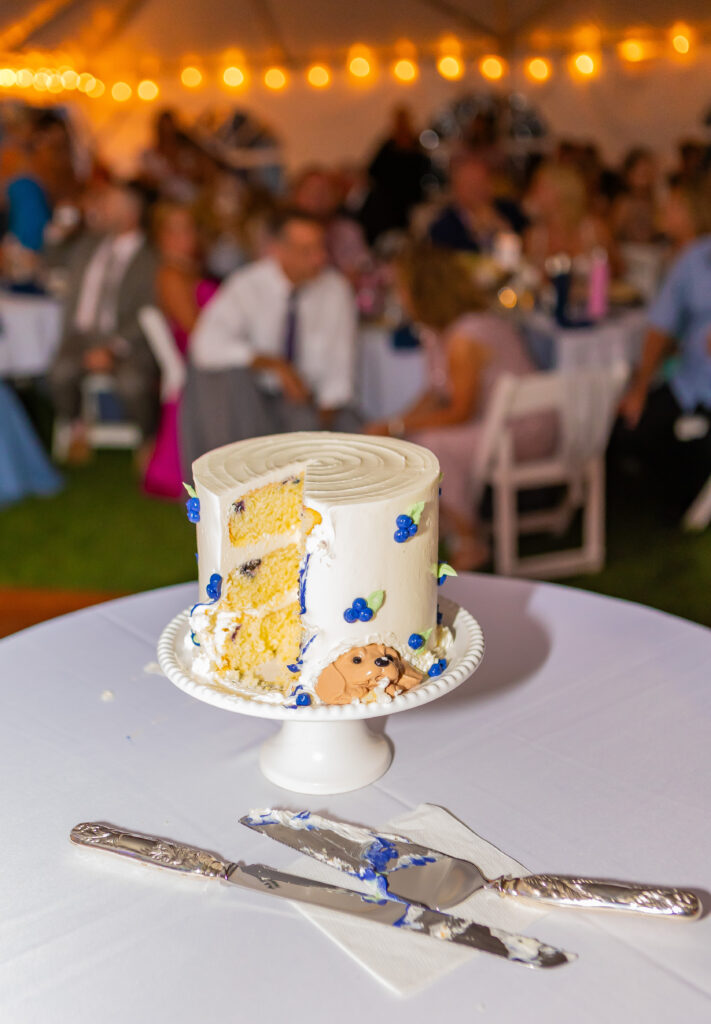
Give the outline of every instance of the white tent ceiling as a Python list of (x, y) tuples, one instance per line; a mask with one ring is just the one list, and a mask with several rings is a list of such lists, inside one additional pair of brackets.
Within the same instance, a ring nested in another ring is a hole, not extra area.
[(516, 40), (523, 46), (533, 33), (547, 32), (553, 36), (592, 22), (604, 31), (635, 27), (668, 27), (672, 21), (684, 20), (694, 25), (711, 15), (708, 0), (681, 0), (671, 8), (666, 0), (614, 0), (499, 0), (498, 4), (479, 0), (361, 0), (351, 5), (330, 0), (115, 0), (110, 6), (100, 0), (4, 0), (0, 6), (0, 32), (37, 11), (38, 24), (22, 45), (37, 49), (60, 49), (90, 33), (98, 15), (109, 10), (117, 21), (113, 28), (107, 18), (107, 31), (96, 42), (104, 53), (120, 45), (170, 58), (181, 58), (186, 52), (217, 55), (228, 46), (240, 47), (249, 55), (264, 55), (279, 48), (299, 60), (346, 47), (356, 41), (376, 46), (389, 46), (404, 37), (419, 45), (432, 43), (442, 33), (455, 33), (465, 38), (487, 34), (505, 46)]
[[(211, 105), (239, 104), (266, 120), (283, 140), (288, 163), (293, 166), (313, 160), (350, 160), (365, 157), (383, 130), (393, 104), (406, 100), (423, 123), (463, 91), (482, 88), (484, 84), (470, 62), (463, 82), (446, 82), (425, 57), (445, 34), (459, 37), (468, 55), (494, 50), (511, 57), (510, 74), (501, 87), (526, 91), (558, 134), (597, 140), (613, 159), (632, 145), (647, 143), (669, 157), (677, 138), (701, 133), (701, 116), (711, 104), (711, 48), (711, 8), (708, 0), (680, 0), (672, 8), (663, 0), (569, 0), (355, 0), (151, 0), (0, 0), (0, 56), (17, 64), (25, 53), (62, 51), (73, 57), (75, 65), (103, 76), (108, 84), (123, 77), (135, 84), (144, 75), (160, 81), (160, 103), (173, 105), (189, 118)], [(83, 101), (105, 154), (119, 166), (148, 138), (155, 103), (112, 103), (108, 93), (102, 101)], [(283, 92), (271, 93), (254, 74), (247, 88), (229, 96), (220, 81), (220, 71), (230, 50), (256, 70), (268, 60), (296, 66), (312, 59), (329, 60), (334, 70), (332, 86), (317, 93), (295, 72)], [(697, 30), (697, 44), (688, 62), (675, 61), (667, 44), (664, 54), (642, 65), (626, 65), (614, 55), (613, 44), (623, 31), (665, 33), (675, 21), (684, 21)], [(573, 33), (590, 24), (597, 27), (604, 56), (601, 74), (591, 80), (577, 81), (568, 74), (561, 54), (591, 45), (576, 41)], [(382, 51), (381, 73), (360, 88), (346, 75), (345, 50), (356, 41)], [(387, 71), (384, 58), (405, 38), (421, 57), (419, 78), (409, 85), (398, 84)], [(557, 56), (553, 77), (542, 85), (530, 84), (523, 74), (520, 57), (538, 52)], [(184, 60), (204, 64), (208, 73), (201, 90), (182, 89), (178, 74)]]

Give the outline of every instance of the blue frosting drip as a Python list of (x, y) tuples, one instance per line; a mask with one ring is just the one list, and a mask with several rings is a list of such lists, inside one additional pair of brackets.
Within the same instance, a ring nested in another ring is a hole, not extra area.
[[(206, 592), (210, 600), (205, 602), (198, 602), (192, 606), (190, 613), (191, 617), (198, 607), (208, 607), (218, 601), (221, 595), (222, 577), (216, 573), (211, 575), (210, 579), (206, 587)], [(195, 640), (195, 633), (191, 629), (191, 639), (194, 645), (200, 646), (199, 642)]]
[(299, 570), (299, 591), (300, 611), (302, 615), (306, 613), (305, 597), (308, 566), (311, 556), (309, 552), (305, 558), (303, 563)]
[(376, 872), (381, 872), (387, 870), (388, 862), (399, 857), (397, 849), (393, 843), (380, 837), (376, 836), (374, 842), (367, 848), (362, 857), (365, 862), (371, 865)]

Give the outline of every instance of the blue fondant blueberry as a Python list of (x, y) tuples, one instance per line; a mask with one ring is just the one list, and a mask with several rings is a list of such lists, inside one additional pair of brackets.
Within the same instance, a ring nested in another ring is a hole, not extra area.
[(416, 633), (410, 635), (408, 642), (409, 647), (414, 650), (418, 650), (423, 646), (425, 641), (423, 635)]
[(394, 535), (394, 540), (398, 543), (403, 543), (408, 540), (410, 535), (407, 529), (398, 529)]
[(447, 662), (445, 658), (440, 658), (438, 663), (442, 671), (444, 671), (445, 670), (447, 666)]
[(358, 612), (353, 608), (346, 608), (343, 614), (343, 618), (348, 622), (358, 622)]
[(296, 695), (296, 706), (307, 706), (311, 704), (311, 696), (307, 693), (303, 692)]
[(353, 609), (359, 612), (364, 609), (368, 607), (366, 599), (358, 597), (354, 600), (352, 605)]
[(372, 609), (366, 606), (366, 607), (358, 611), (358, 617), (362, 622), (366, 622), (370, 621), (373, 617), (373, 613)]
[(443, 619), (443, 614), (438, 607), (437, 612), (437, 624), (439, 625), (442, 623)]
[(418, 531), (418, 526), (413, 521), (408, 528), (408, 532), (409, 536), (414, 536)]
[(296, 664), (288, 664), (286, 667), (290, 672), (295, 673), (299, 672), (299, 666)]
[(210, 600), (216, 602), (220, 597), (221, 591), (222, 577), (216, 573), (210, 576), (210, 579), (206, 587), (206, 593)]
[(197, 524), (200, 520), (200, 502), (198, 498), (194, 497), (190, 497), (186, 502), (187, 517), (190, 522)]
[(443, 670), (439, 662), (436, 662), (431, 665), (428, 671), (428, 675), (431, 677), (437, 676), (441, 674)]
[(437, 581), (439, 586), (442, 586), (445, 582), (447, 578), (447, 574), (442, 574), (444, 575), (439, 576)]
[(396, 526), (400, 529), (408, 529), (413, 523), (413, 519), (407, 515), (403, 514), (397, 516), (396, 521)]

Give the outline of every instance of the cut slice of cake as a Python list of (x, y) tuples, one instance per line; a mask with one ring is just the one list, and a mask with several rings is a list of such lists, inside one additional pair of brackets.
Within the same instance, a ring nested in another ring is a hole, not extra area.
[(195, 606), (191, 618), (194, 642), (205, 649), (213, 671), (227, 678), (286, 689), (297, 677), (303, 632), (300, 608), (300, 572), (305, 556), (305, 520), (303, 504), (303, 472), (297, 466), (279, 481), (272, 480), (235, 496), (228, 508), (224, 528), (225, 561), (233, 567), (221, 579), (218, 599)]

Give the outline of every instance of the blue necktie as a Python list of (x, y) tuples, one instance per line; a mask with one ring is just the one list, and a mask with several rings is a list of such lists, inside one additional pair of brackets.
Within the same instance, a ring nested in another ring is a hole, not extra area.
[(293, 288), (290, 293), (288, 299), (285, 330), (284, 355), (287, 362), (292, 363), (295, 361), (297, 345), (297, 302), (298, 294), (297, 289)]

